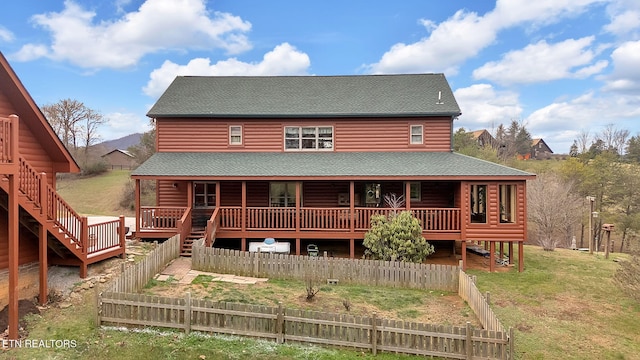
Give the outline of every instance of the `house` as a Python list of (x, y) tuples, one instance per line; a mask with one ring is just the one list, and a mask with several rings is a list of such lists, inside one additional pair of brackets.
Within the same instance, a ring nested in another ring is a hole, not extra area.
[(56, 174), (60, 172), (80, 172), (79, 167), (57, 136), (34, 101), (24, 87), (3, 55), (0, 52), (0, 283), (1, 307), (9, 304), (9, 338), (16, 339), (18, 335), (18, 299), (39, 295), (40, 302), (44, 304), (47, 300), (47, 270), (49, 264), (57, 264), (79, 266), (81, 277), (86, 276), (87, 265), (109, 257), (124, 255), (124, 217), (118, 221), (101, 224), (89, 225), (86, 218), (76, 213), (56, 192)]
[(480, 147), (490, 147), (494, 149), (498, 148), (498, 142), (486, 129), (482, 129), (471, 132), (473, 139), (477, 142)]
[[(290, 242), (292, 254), (306, 254), (307, 245), (312, 244), (353, 258), (362, 256), (362, 241), (372, 215), (391, 211), (384, 200), (386, 194), (406, 195), (405, 207), (421, 220), (424, 237), (438, 248), (461, 249), (461, 258), (465, 267), (467, 243), (482, 242), (490, 251), (492, 271), (496, 244), (508, 244), (509, 255), (513, 255), (513, 244), (519, 246), (520, 260), (527, 234), (526, 215), (526, 180), (535, 177), (529, 173), (452, 152), (453, 121), (462, 113), (443, 74), (416, 74), (411, 75), (230, 77), (177, 77), (147, 114), (156, 123), (157, 153), (132, 172), (136, 187), (136, 237), (158, 238), (181, 234), (184, 254), (188, 254), (191, 239), (204, 237), (208, 245), (246, 250), (249, 242), (269, 238)], [(141, 181), (156, 182), (156, 206), (141, 206)]]
[(113, 169), (132, 169), (135, 165), (135, 159), (134, 155), (129, 152), (125, 150), (119, 149), (115, 149), (103, 155), (102, 154), (102, 159)]
[(552, 156), (553, 152), (550, 148), (544, 141), (544, 140), (540, 138), (535, 138), (537, 139), (532, 139), (530, 151), (524, 155), (518, 154), (517, 158), (520, 160), (527, 160), (531, 159), (540, 160), (548, 159)]

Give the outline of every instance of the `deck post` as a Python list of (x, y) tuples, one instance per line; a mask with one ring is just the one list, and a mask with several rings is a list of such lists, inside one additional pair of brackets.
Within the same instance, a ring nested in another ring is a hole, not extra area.
[(140, 234), (140, 221), (141, 215), (140, 211), (141, 207), (141, 193), (140, 195), (141, 189), (141, 183), (140, 185), (141, 180), (139, 179), (135, 179), (135, 229), (136, 233)]
[[(8, 320), (9, 334), (9, 339), (13, 340), (17, 340), (19, 336), (18, 329), (18, 295), (19, 249), (19, 218), (18, 195), (18, 179), (16, 174), (8, 174), (9, 185), (8, 206), (8, 249), (9, 281), (9, 300), (8, 304), (9, 312)], [(18, 126), (17, 120), (11, 125)], [(16, 157), (12, 157), (14, 162)]]
[(121, 257), (122, 259), (126, 259), (126, 258), (125, 245), (126, 247), (125, 240), (126, 233), (125, 226), (125, 219), (124, 215), (120, 215), (119, 218), (119, 241), (122, 252)]
[(45, 172), (41, 172), (43, 173), (40, 173), (40, 198), (41, 216), (47, 216), (48, 203), (47, 190), (47, 175)]
[(38, 231), (39, 239), (39, 304), (44, 306), (47, 302), (48, 292), (48, 274), (47, 251), (47, 231), (43, 224), (39, 224), (39, 233)]
[(519, 272), (522, 272), (524, 268), (524, 254), (523, 241), (520, 241), (518, 245), (518, 252), (519, 264), (518, 269), (519, 267)]
[(466, 240), (462, 240), (461, 252), (462, 258), (462, 270), (465, 271), (466, 271), (467, 259), (467, 255), (466, 246), (467, 248)]
[(513, 264), (513, 241), (509, 241), (508, 244), (508, 256), (509, 260), (508, 260), (510, 265)]
[(495, 268), (495, 241), (491, 241), (489, 242), (490, 252), (490, 263), (489, 270), (490, 272), (494, 272)]
[[(241, 230), (243, 234), (246, 234), (247, 220), (247, 192), (246, 181), (242, 181), (241, 186)], [(243, 236), (241, 239), (241, 251), (246, 251), (246, 238)]]

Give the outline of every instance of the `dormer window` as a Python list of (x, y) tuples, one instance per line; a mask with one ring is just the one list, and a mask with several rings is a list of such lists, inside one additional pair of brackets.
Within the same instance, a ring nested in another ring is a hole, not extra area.
[(294, 127), (287, 126), (285, 129), (285, 150), (292, 151), (298, 150), (305, 151), (309, 150), (330, 151), (333, 149), (333, 127), (329, 126), (299, 127), (298, 126)]

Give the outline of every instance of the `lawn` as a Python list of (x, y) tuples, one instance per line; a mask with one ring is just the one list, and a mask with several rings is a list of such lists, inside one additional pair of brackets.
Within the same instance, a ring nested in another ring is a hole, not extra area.
[[(480, 291), (491, 293), (492, 307), (504, 325), (515, 329), (517, 359), (640, 359), (640, 304), (625, 296), (612, 281), (612, 276), (619, 264), (612, 259), (625, 259), (627, 255), (613, 254), (608, 261), (600, 256), (562, 249), (552, 252), (545, 252), (535, 246), (525, 246), (526, 266), (523, 274), (516, 271), (497, 273), (469, 271), (478, 277)], [(29, 339), (45, 339), (76, 340), (77, 346), (71, 349), (19, 349), (0, 353), (0, 358), (57, 359), (156, 359), (345, 359), (370, 358), (369, 354), (344, 350), (326, 349), (309, 346), (277, 345), (270, 342), (223, 336), (210, 336), (194, 333), (187, 336), (179, 332), (164, 331), (127, 332), (110, 328), (96, 328), (94, 323), (95, 301), (93, 291), (87, 291), (72, 307), (64, 309), (53, 307), (40, 316), (32, 316), (29, 327)], [(203, 293), (209, 292), (246, 301), (268, 301), (276, 294), (253, 287), (248, 293), (227, 291), (225, 285), (210, 283), (201, 278), (192, 285), (202, 287)], [(348, 293), (339, 293), (337, 297), (349, 296), (356, 306), (372, 299), (391, 296), (392, 289), (377, 295), (378, 288), (356, 287)], [(418, 301), (414, 295), (406, 295), (396, 305), (395, 300), (385, 302), (399, 317), (416, 315), (412, 308)], [(408, 359), (417, 357), (379, 354), (376, 359)], [(278, 282), (273, 283), (282, 289), (290, 287)], [(337, 289), (325, 289), (326, 295), (332, 292), (337, 293)]]
[(130, 170), (112, 170), (98, 176), (85, 177), (72, 175), (68, 175), (57, 180), (57, 191), (68, 204), (78, 213), (84, 215), (102, 215), (117, 216), (122, 215), (129, 216), (133, 215), (132, 209), (124, 209), (120, 207), (120, 202), (128, 186), (132, 186), (130, 176)]

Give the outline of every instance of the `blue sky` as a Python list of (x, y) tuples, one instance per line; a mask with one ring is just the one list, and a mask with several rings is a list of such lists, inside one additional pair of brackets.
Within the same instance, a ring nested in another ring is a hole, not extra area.
[(636, 0), (555, 0), (437, 1), (415, 0), (392, 1), (328, 0), (319, 1), (179, 0), (78, 0), (56, 1), (24, 0), (5, 3), (0, 14), (0, 48), (36, 102), (41, 106), (71, 97), (106, 116), (108, 123), (99, 131), (104, 141), (148, 130), (147, 111), (176, 75), (340, 75), (406, 73), (445, 73), (464, 114), (453, 124), (457, 128), (494, 130), (500, 123), (507, 125), (515, 118), (527, 127), (534, 137), (541, 137), (557, 153), (567, 153), (573, 140), (587, 133), (593, 138), (609, 125), (634, 135), (640, 134), (640, 2)]

